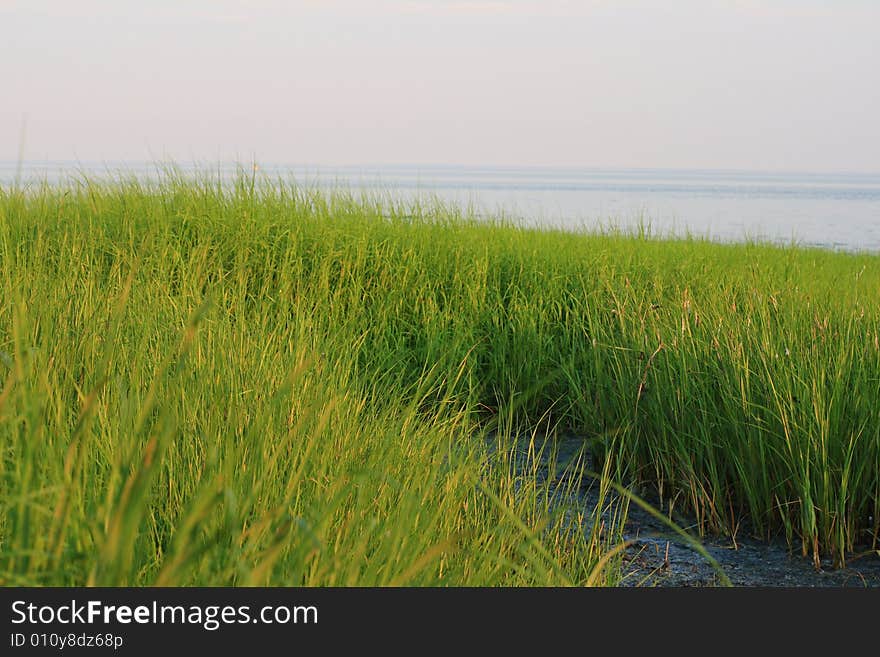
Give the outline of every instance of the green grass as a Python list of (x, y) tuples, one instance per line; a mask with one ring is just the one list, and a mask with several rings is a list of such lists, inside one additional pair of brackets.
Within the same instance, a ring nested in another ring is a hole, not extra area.
[(613, 562), (599, 562), (615, 538), (613, 526), (602, 534), (585, 532), (577, 524), (602, 509), (566, 509), (550, 503), (576, 486), (576, 476), (564, 483), (537, 480), (535, 462), (525, 469), (510, 467), (517, 434), (524, 425), (513, 418), (482, 417), (471, 335), (455, 335), (448, 310), (422, 327), (432, 303), (423, 297), (448, 284), (466, 294), (477, 293), (463, 269), (456, 281), (447, 281), (442, 262), (418, 264), (431, 236), (411, 247), (406, 240), (415, 226), (379, 221), (378, 209), (286, 189), (283, 196), (256, 196), (245, 185), (232, 193), (172, 181), (158, 189), (85, 186), (56, 191), (2, 192), (0, 207), (0, 584), (94, 585), (540, 585), (606, 583), (618, 577)]
[(617, 234), (577, 235), (474, 220), (438, 203), (412, 205), (240, 181), (232, 187), (169, 178), (157, 185), (133, 182), (0, 191), (0, 582), (10, 584), (525, 585), (615, 583), (617, 526), (585, 533), (577, 523), (603, 509), (564, 510), (551, 503), (557, 483), (510, 466), (516, 435), (539, 424), (577, 431), (620, 481), (659, 491), (667, 504), (696, 514), (702, 531), (783, 534), (806, 554), (843, 557), (861, 544), (877, 545), (880, 513), (880, 257), (751, 244), (721, 245), (699, 240), (662, 241)]

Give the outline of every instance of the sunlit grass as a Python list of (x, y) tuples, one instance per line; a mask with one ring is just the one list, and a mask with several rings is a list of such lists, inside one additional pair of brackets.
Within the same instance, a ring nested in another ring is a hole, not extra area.
[(381, 208), (287, 189), (275, 194), (255, 193), (244, 178), (234, 191), (170, 180), (159, 188), (83, 186), (0, 195), (0, 584), (93, 585), (545, 585), (605, 583), (617, 577), (613, 561), (597, 564), (616, 535), (614, 526), (601, 533), (585, 529), (594, 511), (551, 503), (575, 492), (577, 476), (565, 485), (536, 476), (536, 462), (518, 470), (508, 465), (523, 422), (498, 423), (482, 413), (482, 390), (473, 363), (482, 349), (475, 334), (456, 334), (451, 306), (431, 319), (441, 286), (458, 295), (482, 294), (468, 278), (472, 262), (457, 274), (427, 260), (440, 226), (414, 240), (419, 225), (380, 219)]
[[(244, 176), (232, 187), (169, 178), (160, 184), (72, 185), (53, 190), (4, 191), (0, 197), (0, 469), (0, 578), (7, 583), (72, 584), (574, 584), (614, 581), (614, 560), (590, 580), (618, 532), (586, 533), (552, 502), (554, 480), (512, 469), (505, 455), (523, 430), (542, 423), (575, 431), (620, 481), (660, 491), (665, 501), (696, 515), (702, 530), (784, 535), (806, 554), (843, 556), (859, 544), (877, 544), (880, 503), (880, 257), (758, 245), (721, 245), (698, 240), (663, 241), (611, 233), (583, 235), (475, 221), (440, 203), (412, 205), (256, 183)], [(486, 451), (488, 435), (496, 436), (502, 449)], [(595, 509), (580, 509), (585, 523)]]

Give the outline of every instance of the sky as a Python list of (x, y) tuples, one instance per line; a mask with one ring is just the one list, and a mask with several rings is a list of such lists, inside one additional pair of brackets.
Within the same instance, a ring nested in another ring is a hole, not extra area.
[(28, 160), (258, 162), (316, 165), (439, 164), (522, 166), (748, 169), (775, 171), (880, 171), (880, 1), (876, 0), (579, 0), (75, 0), (0, 0), (0, 160)]

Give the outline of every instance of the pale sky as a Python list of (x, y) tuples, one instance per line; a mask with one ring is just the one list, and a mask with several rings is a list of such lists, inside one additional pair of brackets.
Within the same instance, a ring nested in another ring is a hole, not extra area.
[(880, 0), (579, 0), (149, 0), (0, 0), (0, 160), (17, 160), (23, 124), (26, 159), (228, 161), (330, 165), (410, 163), (521, 166), (559, 166), (841, 171), (880, 171)]

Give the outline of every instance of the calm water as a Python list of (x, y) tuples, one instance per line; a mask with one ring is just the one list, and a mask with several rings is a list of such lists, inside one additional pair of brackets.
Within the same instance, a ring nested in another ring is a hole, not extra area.
[[(554, 168), (510, 168), (431, 166), (327, 167), (261, 166), (260, 173), (270, 178), (292, 179), (306, 186), (329, 187), (340, 186), (377, 191), (402, 199), (435, 197), (471, 207), (483, 216), (501, 213), (532, 224), (573, 227), (615, 224), (626, 228), (648, 223), (655, 234), (698, 234), (722, 240), (763, 239), (840, 249), (880, 251), (880, 174), (821, 174), (691, 170), (617, 170)], [(45, 180), (52, 184), (82, 173), (94, 178), (115, 177), (121, 172), (154, 179), (162, 176), (155, 164), (27, 162), (18, 173), (16, 163), (0, 163), (0, 185), (27, 184)], [(183, 172), (204, 172), (232, 179), (240, 168), (234, 165), (192, 167), (178, 166)]]

